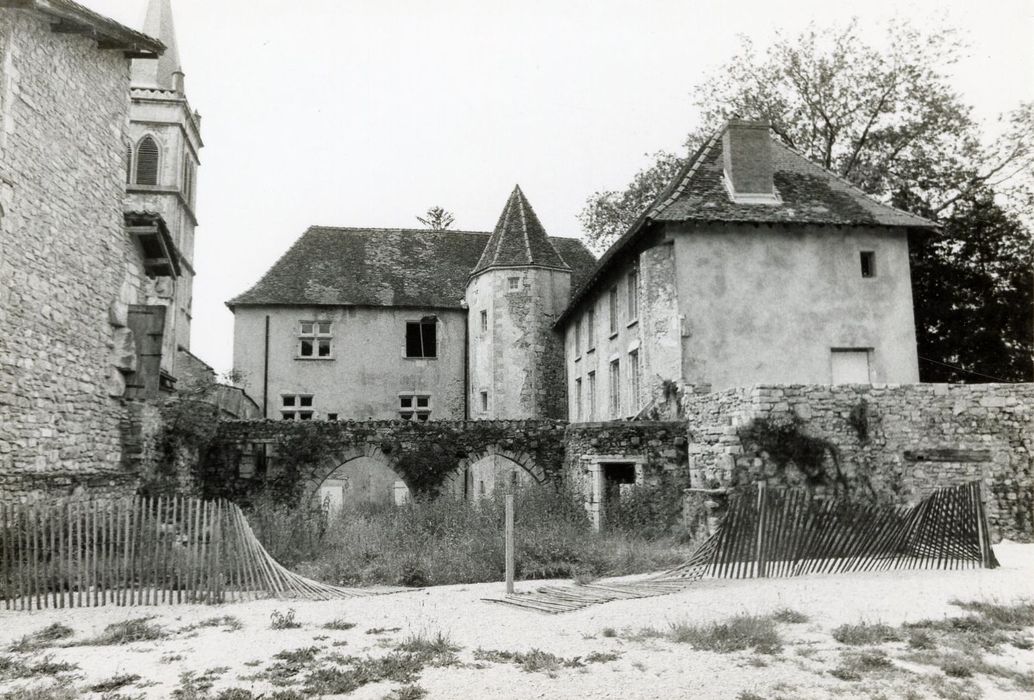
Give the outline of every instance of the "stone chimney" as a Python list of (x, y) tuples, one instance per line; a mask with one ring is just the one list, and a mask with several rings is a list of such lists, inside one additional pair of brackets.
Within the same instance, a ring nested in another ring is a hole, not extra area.
[(781, 202), (774, 191), (773, 172), (769, 122), (765, 121), (751, 121), (736, 119), (730, 119), (723, 135), (723, 147), (725, 182), (731, 196), (736, 203), (777, 204)]

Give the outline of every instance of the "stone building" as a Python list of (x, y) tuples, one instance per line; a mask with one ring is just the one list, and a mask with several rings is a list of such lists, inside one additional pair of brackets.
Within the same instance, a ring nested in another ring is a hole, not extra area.
[(759, 384), (917, 383), (918, 369), (907, 241), (908, 229), (934, 226), (930, 222), (880, 203), (771, 138), (768, 124), (733, 120), (706, 143), (633, 226), (602, 257), (586, 285), (579, 289), (555, 327), (564, 337), (569, 419), (575, 421), (611, 420), (634, 416), (649, 405), (662, 386), (691, 385), (714, 391)]
[(252, 288), (227, 303), (234, 313), (234, 369), (243, 376), (248, 393), (263, 407), (264, 416), (277, 419), (440, 420), (474, 418), (562, 417), (562, 349), (551, 327), (569, 298), (571, 287), (582, 282), (595, 260), (576, 239), (548, 237), (519, 187), (513, 192), (493, 233), (475, 232), (311, 227)]
[(125, 229), (125, 140), (128, 136), (130, 60), (154, 60), (164, 47), (159, 41), (115, 23), (67, 0), (6, 0), (0, 3), (0, 492), (7, 496), (74, 485), (113, 484), (122, 481), (120, 427), (126, 411), (122, 398), (124, 375), (136, 368), (135, 350), (126, 329), (125, 289), (141, 284), (134, 276), (139, 254)]
[(199, 139), (197, 116), (185, 101), (168, 0), (149, 0), (144, 34), (123, 26), (68, 0), (0, 0), (0, 498), (25, 498), (84, 490), (124, 492), (135, 487), (136, 477), (127, 458), (142, 423), (157, 421), (157, 407), (175, 386), (177, 373), (196, 377), (212, 371), (188, 353), (194, 217), (193, 196)]

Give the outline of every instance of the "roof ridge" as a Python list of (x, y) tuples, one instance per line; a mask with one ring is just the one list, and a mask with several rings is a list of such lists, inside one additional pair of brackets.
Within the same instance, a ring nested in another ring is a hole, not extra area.
[[(525, 249), (529, 264), (534, 264), (534, 257), (531, 250), (530, 235), (525, 207), (521, 206), (518, 211), (521, 221), (521, 226)], [(528, 206), (530, 207), (530, 202), (528, 202)], [(521, 192), (522, 198), (523, 196), (523, 192)], [(518, 185), (517, 189), (520, 191)]]
[(783, 142), (779, 139), (773, 139), (772, 142), (787, 151), (801, 158), (811, 166), (819, 170), (832, 177), (863, 197), (877, 205), (908, 216), (913, 217), (927, 223), (936, 225), (936, 222), (888, 204), (881, 202), (871, 195), (841, 175), (830, 169), (820, 164), (813, 161), (803, 154)]
[(407, 232), (436, 234), (449, 233), (487, 235), (491, 235), (491, 232), (462, 229), (440, 229), (436, 230), (423, 228), (391, 227), (351, 226), (339, 226), (314, 224), (308, 227), (306, 231), (317, 229), (337, 231), (397, 232)]
[[(648, 210), (650, 216), (655, 216), (660, 214), (678, 198), (684, 191), (689, 182), (714, 147), (725, 130), (725, 126), (714, 132), (710, 138), (699, 148), (695, 156), (688, 161), (684, 175), (677, 179), (678, 183), (667, 196), (662, 192)], [(657, 200), (662, 199), (666, 200), (658, 204)]]

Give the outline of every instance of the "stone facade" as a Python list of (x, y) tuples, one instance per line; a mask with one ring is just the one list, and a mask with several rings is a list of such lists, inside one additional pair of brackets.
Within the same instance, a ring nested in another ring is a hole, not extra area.
[(80, 486), (121, 484), (120, 426), (126, 411), (116, 397), (121, 379), (118, 354), (122, 321), (117, 304), (125, 287), (140, 286), (126, 279), (134, 249), (123, 228), (124, 168), (129, 62), (120, 51), (98, 50), (97, 41), (80, 35), (52, 32), (49, 19), (30, 10), (0, 9), (0, 284), (0, 492), (7, 498), (28, 497), (46, 490), (66, 491)]
[[(782, 468), (764, 446), (751, 439), (750, 426), (760, 419), (783, 425), (797, 416), (800, 434), (828, 443), (837, 454), (824, 457), (826, 478), (813, 482), (820, 491), (846, 484), (850, 491), (884, 498), (903, 504), (913, 504), (935, 489), (976, 480), (982, 481), (993, 536), (1029, 540), (1034, 536), (1034, 384), (923, 385), (845, 386), (759, 386), (683, 397), (683, 410), (688, 421), (691, 480), (694, 486), (733, 486), (763, 480), (773, 485), (802, 485), (810, 480), (794, 463)], [(840, 470), (842, 482), (833, 473)]]

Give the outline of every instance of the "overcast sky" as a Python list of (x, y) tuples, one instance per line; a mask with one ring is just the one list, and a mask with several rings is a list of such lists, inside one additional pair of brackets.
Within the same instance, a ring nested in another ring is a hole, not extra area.
[[(202, 115), (203, 148), (199, 176), (192, 351), (221, 372), (232, 367), (232, 317), (223, 302), (250, 287), (309, 225), (420, 227), (414, 216), (437, 204), (455, 213), (455, 229), (491, 230), (515, 182), (521, 185), (550, 235), (579, 236), (577, 214), (594, 190), (621, 188), (659, 149), (677, 150), (696, 120), (689, 89), (732, 56), (740, 33), (764, 47), (778, 28), (793, 34), (812, 20), (821, 24), (842, 23), (860, 11), (864, 29), (878, 39), (881, 23), (897, 18), (960, 28), (971, 45), (967, 59), (953, 69), (957, 89), (986, 121), (1034, 96), (1034, 0), (868, 0), (864, 3), (705, 0), (467, 1), (408, 2), (384, 0), (172, 0), (189, 101)], [(79, 0), (133, 28), (142, 26), (146, 0)]]

